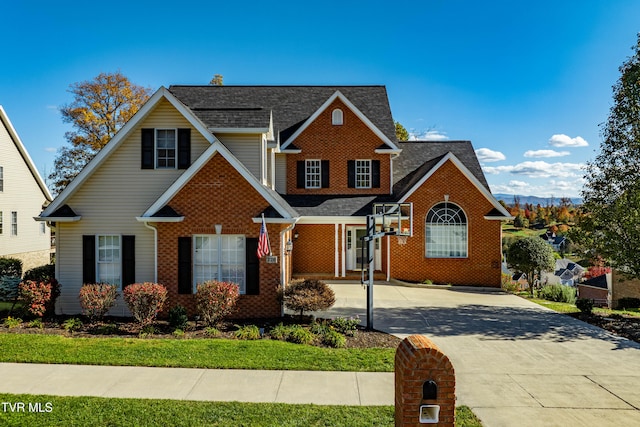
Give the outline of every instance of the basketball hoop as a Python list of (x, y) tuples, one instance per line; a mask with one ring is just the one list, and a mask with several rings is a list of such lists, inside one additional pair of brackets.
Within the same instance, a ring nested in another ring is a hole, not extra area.
[(408, 236), (406, 235), (396, 235), (398, 244), (402, 246), (406, 245)]

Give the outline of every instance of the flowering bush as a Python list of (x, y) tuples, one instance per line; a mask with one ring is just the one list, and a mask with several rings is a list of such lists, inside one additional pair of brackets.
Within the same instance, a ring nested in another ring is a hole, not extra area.
[(105, 283), (100, 283), (98, 284), (84, 284), (81, 288), (79, 294), (80, 305), (81, 305), (84, 314), (88, 316), (92, 321), (103, 317), (115, 304), (117, 297), (118, 297), (117, 286)]
[(157, 315), (162, 309), (167, 297), (167, 290), (163, 285), (155, 283), (146, 282), (144, 283), (136, 283), (129, 285), (124, 289), (123, 294), (124, 299), (129, 309), (136, 320), (144, 327), (150, 325), (155, 319)]
[(48, 309), (52, 294), (52, 282), (26, 280), (19, 283), (19, 299), (23, 301), (28, 312), (37, 317), (42, 317)]
[(237, 284), (228, 282), (221, 282), (213, 280), (205, 282), (197, 286), (196, 296), (197, 310), (205, 324), (210, 325), (214, 325), (220, 320), (232, 312), (239, 297), (239, 288)]

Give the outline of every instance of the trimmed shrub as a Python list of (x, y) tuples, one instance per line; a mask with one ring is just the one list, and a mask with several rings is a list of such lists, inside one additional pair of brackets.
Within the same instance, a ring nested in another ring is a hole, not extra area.
[(80, 305), (81, 305), (84, 314), (92, 320), (101, 319), (115, 304), (117, 297), (118, 297), (117, 286), (105, 283), (101, 283), (97, 284), (84, 284), (81, 288), (79, 294)]
[(592, 299), (584, 298), (578, 298), (576, 301), (576, 306), (580, 311), (580, 312), (589, 314), (592, 312), (593, 308), (593, 301)]
[(16, 299), (19, 295), (19, 285), (21, 281), (20, 277), (14, 276), (0, 276), (0, 301), (12, 301)]
[(43, 281), (50, 281), (51, 279), (55, 279), (55, 264), (49, 264), (45, 265), (39, 266), (26, 271), (24, 275), (24, 280)]
[(22, 277), (22, 262), (20, 259), (7, 257), (0, 257), (0, 276), (7, 276)]
[(175, 329), (183, 330), (183, 331), (187, 328), (188, 320), (187, 312), (186, 308), (180, 305), (176, 305), (169, 310), (168, 315), (168, 322), (171, 327)]
[(50, 306), (50, 302), (52, 295), (52, 290), (53, 286), (51, 282), (44, 282), (27, 280), (21, 282), (19, 285), (19, 299), (25, 303), (25, 309), (32, 315), (39, 317), (44, 316)]
[(162, 309), (167, 297), (167, 290), (163, 285), (155, 283), (146, 282), (144, 283), (136, 283), (129, 285), (124, 289), (123, 294), (124, 299), (129, 309), (136, 320), (140, 323), (143, 328), (150, 325), (156, 319), (157, 315)]
[(562, 285), (547, 285), (538, 290), (538, 297), (550, 301), (559, 302), (563, 302), (573, 304), (576, 302), (576, 289), (573, 287)]
[(215, 325), (222, 319), (230, 314), (234, 309), (239, 297), (239, 288), (237, 284), (228, 282), (222, 282), (213, 280), (198, 284), (196, 294), (196, 304), (197, 310), (205, 324), (209, 326)]
[(307, 311), (312, 311), (325, 310), (331, 307), (335, 304), (335, 295), (332, 289), (324, 282), (312, 279), (292, 283), (283, 290), (280, 290), (280, 297), (286, 308), (295, 311), (299, 311), (301, 316)]
[(619, 299), (617, 303), (617, 307), (618, 309), (625, 310), (631, 308), (639, 308), (640, 306), (640, 300), (639, 298), (629, 297), (624, 297)]

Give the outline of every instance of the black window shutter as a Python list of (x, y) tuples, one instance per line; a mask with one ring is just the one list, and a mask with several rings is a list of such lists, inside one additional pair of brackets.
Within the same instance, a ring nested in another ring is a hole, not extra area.
[(348, 188), (355, 188), (356, 186), (356, 181), (355, 160), (349, 160), (347, 161), (348, 169)]
[(327, 160), (322, 160), (321, 163), (321, 187), (324, 188), (328, 188), (329, 186), (329, 161)]
[(303, 160), (301, 161), (297, 161), (297, 188), (305, 188), (305, 172), (306, 174), (305, 161)]
[(372, 188), (380, 188), (380, 160), (372, 160), (371, 165), (371, 174)]
[(122, 289), (131, 284), (135, 283), (135, 235), (122, 235)]
[(141, 142), (141, 169), (154, 169), (154, 129), (145, 128), (141, 130), (142, 135)]
[(95, 235), (83, 235), (83, 247), (82, 251), (83, 255), (83, 271), (82, 275), (83, 279), (83, 284), (91, 284), (95, 283), (96, 279), (96, 239)]
[(190, 144), (191, 129), (185, 128), (187, 129), (178, 129), (178, 169), (186, 169), (190, 166), (191, 162), (190, 156), (191, 154), (191, 142)]
[(258, 243), (258, 238), (246, 238), (246, 295), (259, 295), (259, 259), (257, 255)]
[(191, 237), (178, 237), (178, 294), (192, 294), (192, 247), (191, 245), (192, 241)]

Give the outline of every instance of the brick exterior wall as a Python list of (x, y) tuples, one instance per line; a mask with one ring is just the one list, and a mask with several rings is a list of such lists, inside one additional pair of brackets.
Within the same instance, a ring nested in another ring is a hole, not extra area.
[(615, 270), (612, 273), (612, 307), (617, 308), (617, 301), (621, 298), (627, 297), (640, 298), (640, 279), (632, 279)]
[[(420, 426), (420, 406), (425, 405), (439, 405), (439, 422), (431, 425), (446, 426), (455, 426), (455, 371), (449, 359), (432, 341), (421, 335), (411, 335), (403, 340), (398, 347), (395, 356), (395, 426)], [(423, 393), (423, 384), (430, 380), (435, 382), (437, 386), (437, 399), (425, 399)]]
[[(333, 103), (318, 116), (292, 143), (303, 151), (299, 154), (287, 154), (287, 194), (390, 194), (390, 154), (376, 154), (375, 150), (383, 144), (382, 140), (345, 105), (337, 98)], [(306, 159), (328, 160), (330, 172), (329, 188), (313, 189), (297, 188), (296, 174), (297, 168), (297, 161)], [(380, 160), (380, 188), (362, 189), (348, 188), (348, 179), (347, 160), (363, 159)], [(339, 107), (344, 113), (344, 125), (332, 125), (331, 118), (332, 111)]]
[[(501, 222), (485, 220), (484, 216), (491, 211), (494, 207), (451, 161), (443, 165), (417, 190), (406, 200), (413, 203), (413, 236), (407, 239), (407, 244), (403, 246), (392, 243), (391, 258), (391, 277), (402, 280), (418, 282), (428, 279), (435, 283), (500, 287), (501, 273)], [(468, 256), (464, 258), (426, 258), (425, 234), (427, 213), (436, 204), (444, 201), (445, 194), (449, 194), (449, 202), (458, 205), (466, 214), (468, 226)]]
[[(165, 285), (169, 291), (167, 309), (177, 304), (185, 306), (191, 315), (195, 313), (195, 295), (178, 294), (178, 238), (202, 234), (215, 234), (215, 224), (222, 224), (222, 234), (240, 234), (250, 238), (258, 238), (261, 225), (253, 223), (252, 219), (259, 216), (269, 204), (242, 176), (239, 172), (220, 155), (216, 154), (183, 188), (169, 203), (174, 210), (185, 217), (183, 222), (175, 223), (158, 223), (158, 282)], [(241, 295), (236, 310), (232, 317), (241, 318), (276, 317), (281, 315), (281, 305), (277, 300), (276, 292), (280, 281), (280, 263), (283, 261), (280, 256), (280, 232), (286, 228), (288, 224), (267, 224), (272, 251), (278, 258), (278, 264), (267, 264), (264, 258), (260, 260), (260, 295)]]
[(580, 298), (593, 299), (596, 306), (607, 306), (608, 298), (608, 290), (606, 289), (598, 288), (590, 286), (580, 285), (580, 283), (577, 287), (577, 297)]
[[(335, 268), (335, 227), (332, 223), (327, 225), (297, 225), (294, 231), (300, 235), (294, 242), (293, 259), (293, 270), (294, 274), (302, 274), (307, 273), (334, 276)], [(341, 242), (341, 227), (339, 227), (339, 242)]]

